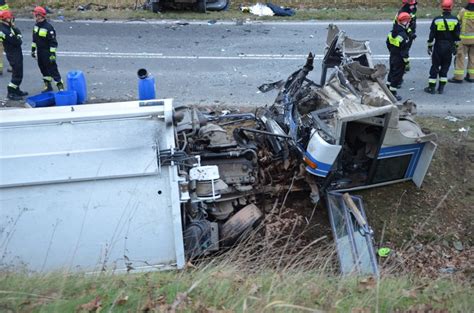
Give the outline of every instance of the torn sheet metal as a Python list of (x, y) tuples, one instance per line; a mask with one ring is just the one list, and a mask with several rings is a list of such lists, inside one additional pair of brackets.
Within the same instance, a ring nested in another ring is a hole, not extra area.
[[(402, 104), (398, 103), (384, 83), (386, 72), (385, 66), (379, 64), (372, 66), (371, 52), (368, 43), (364, 41), (352, 40), (334, 26), (329, 25), (328, 46), (322, 65), (323, 76), (320, 85), (308, 79), (308, 75), (314, 68), (314, 56), (310, 53), (304, 66), (289, 76), (283, 84), (279, 82), (266, 86), (265, 90), (281, 86), (279, 94), (265, 116), (278, 122), (282, 130), (293, 139), (290, 143), (300, 152), (308, 172), (316, 176), (316, 181), (322, 188), (347, 190), (364, 188), (399, 182), (405, 180), (414, 180), (417, 185), (421, 184), (435, 150), (436, 135), (424, 133), (421, 128), (410, 116), (416, 111), (416, 106), (411, 100)], [(331, 148), (341, 147), (336, 150)]]

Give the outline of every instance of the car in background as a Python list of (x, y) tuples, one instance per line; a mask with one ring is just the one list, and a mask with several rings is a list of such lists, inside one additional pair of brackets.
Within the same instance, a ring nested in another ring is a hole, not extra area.
[(190, 8), (196, 11), (204, 14), (207, 10), (216, 11), (224, 10), (228, 7), (230, 0), (150, 0), (151, 6), (151, 10), (155, 13), (162, 11), (167, 8), (178, 9), (188, 9)]

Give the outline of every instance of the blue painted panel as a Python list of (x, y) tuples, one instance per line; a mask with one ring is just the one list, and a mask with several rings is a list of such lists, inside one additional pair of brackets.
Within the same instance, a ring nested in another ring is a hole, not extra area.
[(306, 151), (305, 156), (306, 157), (317, 165), (317, 166), (316, 170), (308, 166), (307, 165), (306, 170), (312, 174), (319, 176), (326, 177), (328, 174), (333, 164), (329, 164), (318, 161), (314, 158), (307, 152)]
[(421, 143), (419, 144), (412, 144), (406, 145), (385, 147), (381, 148), (380, 153), (379, 151), (378, 159), (382, 159), (395, 157), (412, 154), (412, 159), (411, 157), (410, 163), (407, 170), (405, 174), (405, 178), (409, 178), (413, 177), (416, 167), (420, 158), (421, 153), (426, 143)]

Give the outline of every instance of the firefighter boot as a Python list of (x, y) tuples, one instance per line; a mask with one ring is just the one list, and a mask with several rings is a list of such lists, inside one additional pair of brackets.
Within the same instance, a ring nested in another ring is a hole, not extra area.
[(474, 83), (474, 79), (469, 77), (471, 76), (469, 75), (468, 73), (464, 79), (466, 81), (470, 83)]
[(7, 86), (7, 97), (9, 100), (18, 101), (23, 99), (23, 97), (19, 95), (17, 91), (18, 87)]
[(438, 90), (437, 90), (439, 94), (443, 94), (444, 92), (444, 88), (446, 84), (445, 82), (440, 82), (438, 88)]
[(401, 101), (402, 99), (403, 98), (399, 95), (397, 95), (397, 91), (391, 90), (393, 91), (391, 91), (393, 95), (396, 99), (397, 101)]
[(436, 93), (435, 89), (436, 85), (435, 83), (429, 83), (429, 86), (424, 88), (424, 91), (427, 93), (434, 94)]
[(58, 91), (63, 91), (64, 89), (64, 85), (62, 81), (60, 82), (56, 82), (56, 85), (58, 89)]
[(18, 87), (16, 90), (16, 94), (21, 97), (27, 96), (28, 94), (28, 92), (23, 91)]
[(49, 92), (53, 91), (53, 89), (50, 81), (46, 81), (45, 79), (44, 83), (44, 87), (42, 91), (42, 93)]
[(448, 82), (453, 83), (460, 84), (464, 81), (457, 79), (453, 78), (449, 78), (448, 81)]

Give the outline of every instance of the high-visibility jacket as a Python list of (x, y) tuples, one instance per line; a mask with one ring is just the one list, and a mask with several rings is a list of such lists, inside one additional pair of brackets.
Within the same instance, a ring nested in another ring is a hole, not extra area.
[(3, 44), (6, 53), (9, 54), (18, 52), (21, 54), (22, 37), (21, 33), (19, 29), (5, 23), (0, 22), (0, 44)]
[(5, 0), (0, 0), (0, 11), (9, 10), (9, 7)]
[[(410, 14), (411, 18), (407, 32), (408, 36), (411, 37), (416, 34), (417, 21), (417, 17), (416, 15), (417, 11), (417, 7), (416, 5), (411, 5), (407, 3), (400, 8), (397, 14), (394, 19), (394, 24), (396, 24), (398, 15), (403, 12)], [(413, 6), (413, 10), (411, 7)]]
[(41, 22), (35, 24), (33, 31), (32, 50), (38, 49), (39, 51), (46, 50), (52, 53), (56, 53), (56, 50), (58, 46), (58, 43), (56, 39), (56, 34), (55, 30), (51, 24), (45, 20)]
[(395, 24), (391, 32), (388, 34), (386, 42), (387, 47), (391, 55), (398, 55), (405, 60), (404, 61), (408, 62), (409, 54), (409, 44), (408, 46), (409, 38), (406, 29), (399, 24)]
[(454, 48), (454, 43), (460, 41), (460, 28), (459, 21), (456, 17), (452, 16), (450, 12), (444, 11), (443, 15), (435, 17), (432, 22), (430, 28), (430, 32), (428, 42), (428, 46), (432, 46), (435, 40), (437, 45), (443, 41), (450, 42)]
[(460, 37), (462, 45), (463, 44), (470, 45), (474, 44), (474, 4), (469, 4), (459, 12), (458, 17), (459, 20), (461, 25), (461, 32)]

